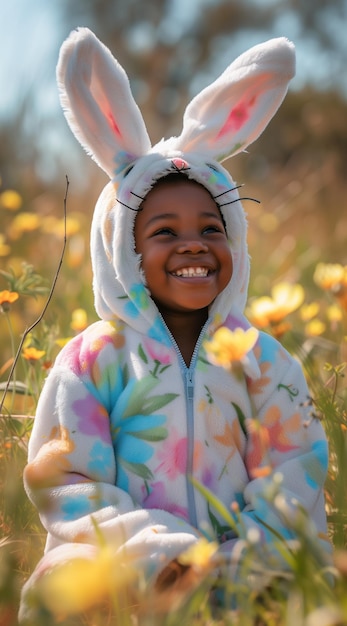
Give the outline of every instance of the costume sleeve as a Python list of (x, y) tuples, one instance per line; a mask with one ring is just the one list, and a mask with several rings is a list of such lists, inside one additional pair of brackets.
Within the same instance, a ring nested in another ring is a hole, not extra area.
[(42, 522), (48, 533), (46, 552), (46, 562), (48, 567), (51, 556), (55, 563), (59, 562), (59, 546), (75, 543), (97, 546), (99, 532), (114, 548), (116, 554), (121, 549), (129, 561), (136, 567), (141, 567), (148, 577), (154, 576), (168, 563), (198, 539), (198, 532), (184, 521), (165, 511), (157, 509), (143, 510), (127, 492), (116, 486), (117, 465), (111, 434), (110, 412), (116, 398), (124, 388), (121, 367), (117, 365), (116, 339), (106, 335), (95, 340), (86, 333), (73, 340), (60, 354), (45, 383), (39, 402), (29, 446), (28, 464), (25, 469), (24, 480), (28, 495), (37, 508)]
[[(250, 480), (244, 491), (244, 507), (235, 517), (240, 539), (253, 541), (260, 558), (282, 569), (285, 564), (275, 546), (280, 542), (293, 545), (298, 538), (300, 526), (319, 547), (319, 552), (328, 559), (332, 549), (328, 540), (323, 487), (328, 469), (328, 449), (326, 437), (322, 425), (314, 412), (314, 406), (300, 364), (293, 358), (271, 337), (263, 336), (258, 347), (261, 378), (249, 382), (249, 389), (253, 404), (253, 416), (245, 422), (248, 433), (245, 463)], [(237, 539), (233, 539), (222, 544), (221, 551), (226, 554), (231, 552), (236, 562), (243, 552)]]

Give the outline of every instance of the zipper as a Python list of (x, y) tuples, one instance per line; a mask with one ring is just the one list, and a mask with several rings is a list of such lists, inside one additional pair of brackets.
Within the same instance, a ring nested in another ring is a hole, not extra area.
[(186, 398), (187, 420), (187, 456), (186, 479), (186, 483), (189, 515), (190, 523), (197, 529), (197, 517), (194, 487), (189, 477), (193, 475), (194, 453), (194, 371), (190, 363), (189, 368), (185, 367), (185, 390)]
[(177, 353), (179, 360), (181, 373), (184, 383), (187, 423), (187, 454), (186, 477), (186, 484), (188, 504), (189, 521), (194, 528), (198, 527), (194, 487), (189, 476), (193, 476), (194, 462), (194, 376), (198, 352), (200, 348), (205, 330), (209, 323), (207, 320), (202, 328), (198, 339), (194, 349), (191, 361), (188, 368), (182, 356), (176, 341), (162, 318), (162, 321), (173, 344)]

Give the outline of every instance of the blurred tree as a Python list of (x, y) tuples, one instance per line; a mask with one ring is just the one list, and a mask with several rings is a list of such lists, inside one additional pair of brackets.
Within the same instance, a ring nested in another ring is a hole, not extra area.
[[(345, 70), (345, 39), (340, 24), (347, 16), (347, 0), (277, 0), (241, 2), (237, 0), (196, 0), (188, 3), (183, 0), (151, 0), (145, 3), (134, 0), (124, 2), (105, 0), (65, 0), (61, 6), (63, 21), (72, 28), (78, 24), (90, 26), (103, 41), (110, 47), (130, 76), (135, 97), (140, 103), (152, 137), (157, 141), (165, 133), (179, 131), (182, 111), (190, 97), (208, 82), (217, 76), (236, 55), (248, 46), (247, 39), (255, 40), (273, 36), (282, 27), (282, 33), (288, 34), (288, 24), (296, 39), (309, 41), (329, 53), (331, 66)], [(235, 45), (241, 38), (244, 43)], [(338, 37), (338, 27), (342, 33)]]
[[(130, 75), (133, 93), (142, 110), (151, 138), (155, 142), (163, 136), (179, 132), (184, 108), (191, 97), (201, 88), (216, 77), (235, 56), (252, 44), (280, 33), (293, 37), (297, 42), (304, 41), (311, 51), (326, 51), (332, 78), (330, 88), (343, 89), (342, 75), (345, 70), (346, 45), (343, 28), (347, 15), (347, 0), (249, 0), (242, 2), (235, 0), (150, 0), (143, 2), (139, 0), (63, 0), (50, 9), (56, 13), (57, 28), (62, 31), (61, 42), (69, 31), (79, 25), (89, 26), (111, 49)], [(37, 94), (30, 93), (21, 99), (25, 104), (13, 114), (11, 123), (1, 128), (0, 171), (4, 185), (13, 179), (13, 166), (27, 160), (38, 164), (38, 176), (44, 179), (52, 178), (63, 169), (64, 160), (78, 154), (76, 144), (72, 141), (57, 107), (45, 113), (46, 117), (37, 115), (40, 103)], [(71, 143), (63, 158), (59, 153), (63, 139)], [(54, 82), (54, 68), (50, 67), (50, 73)], [(53, 133), (60, 139), (51, 140)]]

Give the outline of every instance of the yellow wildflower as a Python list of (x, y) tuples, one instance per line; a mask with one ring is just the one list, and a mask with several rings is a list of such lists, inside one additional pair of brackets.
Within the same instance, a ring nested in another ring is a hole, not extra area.
[(331, 305), (327, 308), (327, 317), (330, 322), (338, 322), (342, 320), (343, 316), (341, 308), (338, 305), (335, 304)]
[(81, 308), (77, 308), (79, 309), (75, 309), (72, 313), (72, 320), (70, 325), (73, 330), (77, 332), (83, 331), (87, 326), (88, 324), (87, 318), (87, 314), (85, 310)]
[(255, 299), (251, 304), (248, 310), (248, 314), (253, 323), (260, 328), (264, 328), (278, 324), (288, 315), (297, 309), (302, 303), (304, 299), (304, 288), (299, 284), (293, 284), (285, 282), (281, 282), (273, 287), (271, 291), (271, 297), (266, 296)]
[(10, 304), (14, 302), (19, 298), (19, 294), (17, 292), (13, 292), (8, 290), (4, 290), (0, 292), (0, 305), (2, 305), (6, 303)]
[(190, 566), (198, 570), (209, 570), (213, 564), (213, 558), (219, 548), (217, 542), (210, 542), (203, 538), (202, 537), (199, 541), (191, 546), (183, 553), (178, 557), (178, 561), (183, 565)]
[(4, 291), (0, 291), (0, 310), (1, 310), (5, 313), (9, 311), (10, 307), (10, 305), (14, 302), (19, 298), (19, 294), (17, 292), (13, 292), (8, 290), (2, 290)]
[(8, 256), (10, 254), (11, 250), (10, 246), (6, 243), (5, 237), (1, 232), (0, 235), (0, 257)]
[(34, 347), (27, 347), (23, 349), (23, 355), (22, 353), (23, 358), (31, 362), (36, 361), (40, 359), (46, 354), (44, 350), (39, 350)]
[(0, 194), (0, 204), (2, 208), (9, 210), (16, 211), (21, 207), (22, 203), (22, 198), (18, 192), (14, 190), (9, 189), (4, 191)]
[(42, 229), (44, 233), (57, 235), (55, 236), (59, 237), (63, 237), (66, 229), (66, 235), (70, 237), (75, 234), (81, 230), (81, 222), (78, 216), (71, 216), (71, 215), (66, 218), (66, 222), (64, 219), (59, 219), (53, 216), (46, 217), (42, 224)]
[(326, 325), (320, 320), (316, 318), (311, 320), (307, 323), (305, 327), (305, 331), (306, 335), (311, 336), (318, 336), (322, 335), (326, 328)]
[(9, 231), (9, 237), (12, 239), (18, 239), (23, 233), (27, 232), (31, 232), (38, 229), (40, 225), (40, 217), (36, 213), (28, 212), (22, 212), (15, 217), (10, 226)]
[(307, 322), (311, 320), (316, 317), (319, 312), (320, 307), (319, 303), (315, 302), (311, 302), (310, 304), (305, 304), (301, 307), (300, 312), (300, 316), (303, 321)]
[(50, 573), (42, 577), (37, 586), (37, 590), (43, 605), (57, 617), (62, 620), (67, 615), (74, 615), (83, 613), (104, 603), (112, 600), (112, 596), (134, 578), (134, 573), (128, 564), (124, 567), (122, 562), (117, 562), (117, 558), (108, 547), (101, 548), (94, 558), (77, 557), (65, 562)]
[(347, 286), (347, 266), (343, 266), (340, 264), (331, 264), (319, 263), (316, 267), (314, 274), (314, 280), (318, 286), (325, 290), (330, 290), (334, 292), (342, 286)]
[(246, 331), (241, 328), (237, 328), (233, 331), (225, 327), (220, 327), (214, 334), (212, 339), (204, 343), (208, 357), (212, 363), (216, 364), (228, 369), (235, 362), (243, 362), (247, 354), (254, 346), (258, 337), (258, 331), (254, 328), (250, 328)]
[[(81, 228), (81, 223), (78, 217), (70, 216), (66, 220), (66, 233), (68, 237), (72, 236), (79, 232)], [(65, 231), (65, 223), (63, 219), (60, 219), (57, 224), (57, 230), (56, 234), (62, 236)]]
[(67, 337), (59, 338), (55, 340), (55, 344), (60, 348), (62, 348), (70, 342), (73, 337), (71, 336), (69, 337)]
[(339, 303), (344, 310), (347, 311), (347, 265), (343, 266), (340, 264), (329, 264), (319, 263), (316, 268), (314, 275), (314, 280), (321, 288), (332, 292), (334, 296), (338, 299)]

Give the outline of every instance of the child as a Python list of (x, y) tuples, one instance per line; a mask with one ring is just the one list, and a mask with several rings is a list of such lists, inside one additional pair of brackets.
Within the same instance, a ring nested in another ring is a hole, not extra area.
[[(25, 471), (25, 487), (48, 533), (45, 555), (25, 588), (22, 612), (24, 620), (26, 599), (43, 574), (65, 560), (94, 553), (99, 531), (117, 554), (121, 552), (151, 583), (185, 550), (207, 532), (221, 543), (221, 553), (234, 564), (241, 552), (238, 532), (228, 527), (195, 485), (199, 483), (208, 488), (229, 509), (236, 502), (239, 512), (238, 528), (254, 529), (260, 546), (272, 546), (270, 527), (289, 541), (296, 537), (264, 500), (264, 492), (272, 477), (263, 478), (257, 470), (270, 463), (272, 471), (282, 476), (281, 493), (288, 511), (296, 512), (298, 503), (304, 507), (324, 542), (326, 527), (323, 488), (327, 467), (327, 446), (322, 426), (309, 416), (308, 391), (300, 366), (273, 338), (261, 332), (241, 377), (208, 362), (204, 342), (212, 337), (218, 327), (249, 329), (250, 325), (244, 315), (249, 275), (245, 216), (234, 181), (218, 162), (243, 150), (260, 135), (282, 101), (294, 72), (294, 46), (282, 37), (255, 47), (237, 59), (215, 82), (195, 97), (185, 111), (182, 134), (151, 147), (140, 111), (133, 100), (125, 72), (89, 30), (80, 29), (70, 35), (61, 50), (57, 72), (62, 105), (74, 134), (111, 179), (98, 200), (92, 226), (91, 245), (95, 307), (101, 319), (71, 341), (61, 352), (43, 387), (29, 448), (29, 461)], [(254, 416), (269, 434), (266, 455), (251, 425)]]

